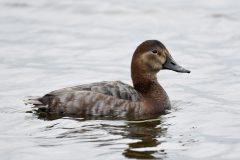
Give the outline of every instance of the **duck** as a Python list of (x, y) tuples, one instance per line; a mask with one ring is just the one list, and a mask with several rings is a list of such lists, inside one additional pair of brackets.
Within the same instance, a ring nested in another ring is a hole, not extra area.
[(98, 82), (59, 89), (46, 94), (43, 96), (35, 98), (29, 98), (27, 104), (31, 104), (34, 107), (49, 114), (54, 114), (70, 116), (70, 115), (101, 116), (108, 116), (119, 117), (153, 115), (160, 114), (166, 110), (171, 108), (171, 104), (168, 95), (158, 81), (157, 74), (161, 70), (170, 70), (181, 73), (190, 73), (190, 71), (177, 64), (163, 43), (157, 40), (146, 40), (138, 46), (133, 54), (131, 64), (131, 75), (133, 86), (124, 83), (120, 81), (106, 81)]

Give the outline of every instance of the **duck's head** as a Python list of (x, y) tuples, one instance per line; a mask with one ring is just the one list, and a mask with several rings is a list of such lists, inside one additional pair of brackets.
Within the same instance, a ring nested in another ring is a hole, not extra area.
[(149, 76), (154, 75), (161, 70), (166, 69), (171, 70), (182, 73), (190, 73), (190, 71), (184, 68), (177, 64), (170, 54), (166, 48), (160, 41), (156, 40), (147, 40), (140, 44), (136, 49), (133, 56), (132, 61), (131, 67), (132, 71), (132, 77), (133, 77), (137, 74), (146, 74)]

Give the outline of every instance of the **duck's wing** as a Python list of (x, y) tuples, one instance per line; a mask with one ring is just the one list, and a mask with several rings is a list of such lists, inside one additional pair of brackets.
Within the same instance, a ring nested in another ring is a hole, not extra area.
[(33, 104), (37, 108), (50, 113), (72, 114), (85, 115), (104, 115), (125, 116), (129, 113), (138, 113), (140, 109), (142, 103), (140, 98), (141, 98), (140, 94), (132, 87), (119, 81), (114, 81), (112, 82), (106, 81), (96, 83), (88, 84), (65, 88), (58, 90), (53, 91), (49, 93), (42, 97), (28, 99), (26, 103), (29, 104)]
[(131, 86), (120, 81), (101, 81), (103, 82), (98, 82), (89, 84), (85, 84), (72, 87), (65, 88), (53, 91), (48, 94), (49, 95), (61, 95), (68, 92), (81, 91), (90, 91), (100, 93), (106, 95), (112, 96), (117, 98), (120, 99), (134, 101), (139, 101), (140, 99), (140, 94)]
[[(50, 103), (54, 103), (57, 99), (66, 97), (70, 97), (75, 93), (80, 92), (84, 92), (84, 91), (92, 93), (92, 96), (97, 95), (93, 93), (102, 94), (106, 96), (109, 96), (114, 97), (121, 100), (126, 100), (134, 102), (140, 101), (140, 94), (131, 86), (120, 81), (103, 81), (101, 82), (93, 83), (89, 84), (85, 84), (72, 87), (69, 87), (53, 91), (47, 94), (42, 97), (28, 97), (25, 101), (26, 104), (31, 104), (37, 107), (44, 106)], [(66, 101), (71, 102), (71, 97), (70, 99)]]

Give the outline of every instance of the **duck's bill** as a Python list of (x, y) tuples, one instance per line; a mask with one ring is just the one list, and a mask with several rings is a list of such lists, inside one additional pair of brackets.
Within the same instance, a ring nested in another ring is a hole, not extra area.
[(167, 56), (166, 61), (163, 65), (163, 69), (167, 69), (182, 73), (190, 73), (190, 70), (188, 70), (182, 67), (175, 62), (172, 58), (173, 57), (168, 57)]

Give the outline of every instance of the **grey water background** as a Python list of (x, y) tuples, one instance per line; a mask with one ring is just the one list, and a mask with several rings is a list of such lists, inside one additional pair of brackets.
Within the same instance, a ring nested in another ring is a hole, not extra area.
[[(36, 160), (55, 159), (62, 160), (93, 159), (117, 159), (140, 158), (182, 160), (204, 159), (211, 160), (240, 160), (240, 26), (240, 1), (228, 0), (204, 0), (200, 1), (182, 0), (159, 1), (155, 0), (124, 0), (120, 1), (110, 0), (69, 1), (59, 0), (43, 0), (39, 1), (27, 0), (0, 0), (0, 7), (0, 102), (0, 160)], [(170, 112), (155, 119), (144, 121), (136, 121), (105, 119), (90, 119), (65, 117), (53, 120), (43, 119), (32, 113), (25, 113), (32, 109), (21, 101), (27, 96), (38, 96), (59, 88), (106, 80), (120, 80), (131, 85), (130, 70), (131, 56), (137, 45), (147, 39), (158, 39), (164, 43), (178, 63), (191, 70), (192, 74), (181, 74), (170, 71), (161, 71), (158, 76), (160, 82), (167, 92), (174, 107)]]

